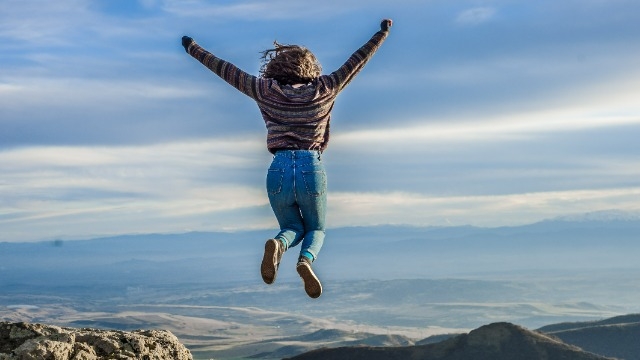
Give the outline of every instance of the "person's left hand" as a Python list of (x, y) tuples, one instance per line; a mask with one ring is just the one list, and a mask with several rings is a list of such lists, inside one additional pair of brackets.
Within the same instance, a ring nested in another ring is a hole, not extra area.
[(188, 48), (194, 40), (191, 37), (187, 36), (183, 36), (182, 39), (182, 45), (185, 49), (185, 50), (188, 54)]
[(394, 22), (390, 19), (383, 19), (380, 25), (382, 31), (389, 31), (389, 30)]

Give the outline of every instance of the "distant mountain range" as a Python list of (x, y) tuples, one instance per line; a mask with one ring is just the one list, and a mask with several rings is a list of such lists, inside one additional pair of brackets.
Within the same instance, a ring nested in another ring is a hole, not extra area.
[(565, 323), (546, 326), (539, 329), (541, 331), (561, 339), (563, 341), (578, 346), (587, 351), (600, 354), (605, 354), (616, 358), (628, 360), (640, 360), (640, 314), (635, 314), (616, 317), (600, 321)]
[[(640, 269), (637, 255), (640, 251), (640, 218), (631, 213), (603, 212), (574, 217), (554, 219), (528, 225), (498, 228), (381, 226), (328, 229), (323, 250), (315, 266), (326, 280), (422, 278), (472, 276), (477, 277), (483, 274), (513, 274), (524, 271), (598, 270), (616, 268)], [(120, 285), (125, 278), (129, 285), (150, 284), (145, 274), (153, 273), (164, 284), (168, 282), (236, 283), (240, 281), (253, 281), (256, 277), (256, 264), (260, 261), (265, 239), (274, 235), (274, 231), (248, 231), (231, 233), (203, 233), (128, 235), (88, 240), (68, 241), (60, 240), (35, 243), (0, 243), (0, 288), (12, 284), (50, 285), (56, 278), (56, 284), (73, 286), (91, 279), (99, 279), (105, 285), (113, 284)], [(293, 268), (298, 248), (285, 255), (282, 266)], [(277, 277), (284, 280), (297, 278), (295, 271), (284, 271)]]
[(631, 314), (598, 321), (586, 322), (562, 323), (546, 326), (534, 331), (509, 323), (495, 323), (483, 326), (466, 334), (456, 335), (444, 335), (446, 339), (434, 343), (427, 339), (410, 346), (371, 346), (362, 343), (354, 347), (339, 347), (314, 350), (291, 358), (289, 360), (319, 360), (323, 359), (342, 360), (393, 360), (397, 359), (432, 360), (537, 360), (541, 359), (576, 360), (616, 359), (635, 360), (640, 359), (640, 314)]
[[(589, 360), (617, 359), (634, 360), (640, 359), (640, 347), (638, 329), (640, 325), (640, 314), (631, 314), (594, 322), (560, 323), (546, 326), (535, 331), (507, 322), (491, 323), (464, 334), (446, 334), (434, 336), (418, 341), (405, 336), (395, 335), (376, 335), (364, 332), (356, 332), (333, 329), (320, 330), (304, 335), (278, 338), (246, 345), (245, 352), (260, 348), (264, 350), (246, 357), (256, 359), (322, 360), (403, 360), (407, 359), (420, 360)], [(199, 351), (194, 351), (194, 355), (198, 355)]]
[(320, 349), (289, 358), (292, 360), (403, 360), (408, 359), (423, 360), (537, 360), (543, 359), (552, 360), (596, 360), (613, 359), (608, 357), (586, 352), (575, 346), (569, 345), (552, 336), (528, 330), (510, 323), (493, 323), (474, 330), (467, 334), (459, 335), (435, 344), (398, 347), (373, 347), (367, 346)]
[(547, 221), (557, 221), (580, 222), (598, 222), (621, 221), (636, 221), (640, 220), (640, 212), (636, 211), (607, 210), (606, 210), (579, 214), (561, 216)]

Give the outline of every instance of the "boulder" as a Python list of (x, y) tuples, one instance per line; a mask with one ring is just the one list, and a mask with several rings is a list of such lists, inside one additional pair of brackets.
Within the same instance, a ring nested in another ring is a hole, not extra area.
[(0, 360), (99, 360), (103, 359), (142, 360), (193, 360), (190, 352), (171, 332), (163, 330), (147, 330), (125, 331), (90, 329), (78, 329), (38, 324), (0, 322)]

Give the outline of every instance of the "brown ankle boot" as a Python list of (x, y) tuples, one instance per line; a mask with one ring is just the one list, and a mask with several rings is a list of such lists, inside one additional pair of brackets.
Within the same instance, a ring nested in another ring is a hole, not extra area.
[(265, 250), (263, 258), (261, 265), (261, 273), (263, 281), (267, 284), (271, 284), (275, 281), (277, 273), (278, 268), (281, 260), (282, 255), (285, 250), (283, 245), (281, 241), (276, 239), (269, 239), (265, 244)]
[(322, 293), (322, 286), (319, 280), (313, 271), (311, 266), (311, 262), (308, 258), (304, 256), (300, 256), (297, 264), (296, 269), (298, 273), (302, 279), (304, 284), (305, 291), (309, 297), (314, 298), (318, 298)]

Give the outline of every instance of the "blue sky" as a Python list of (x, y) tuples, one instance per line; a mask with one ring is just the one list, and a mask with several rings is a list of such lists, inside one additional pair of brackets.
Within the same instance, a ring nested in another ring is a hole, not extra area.
[(315, 52), (327, 74), (338, 67), (377, 30), (382, 17), (395, 20), (391, 35), (373, 59), (338, 98), (333, 114), (331, 141), (324, 157), (329, 179), (329, 227), (384, 224), (505, 226), (523, 224), (563, 215), (614, 209), (636, 212), (640, 210), (640, 100), (640, 2), (628, 0), (454, 1), (301, 1), (98, 0), (2, 0), (0, 10), (0, 241), (72, 239), (119, 234), (276, 228), (264, 190), (265, 173), (270, 160), (265, 143), (266, 131), (255, 104), (185, 54), (179, 40), (185, 33), (212, 52), (257, 75), (260, 51), (277, 42), (303, 44)]

